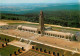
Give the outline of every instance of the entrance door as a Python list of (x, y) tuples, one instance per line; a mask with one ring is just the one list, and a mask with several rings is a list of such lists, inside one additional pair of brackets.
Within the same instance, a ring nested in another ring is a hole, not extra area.
[(39, 32), (38, 30), (38, 34), (41, 34), (40, 30)]

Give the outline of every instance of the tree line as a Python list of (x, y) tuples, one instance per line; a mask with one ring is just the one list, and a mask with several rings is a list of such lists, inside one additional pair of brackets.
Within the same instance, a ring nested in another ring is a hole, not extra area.
[[(69, 27), (80, 27), (80, 14), (79, 13), (80, 11), (44, 11), (44, 22), (48, 24), (52, 24), (64, 26)], [(0, 19), (13, 20), (21, 20), (33, 22), (40, 22), (38, 21), (39, 19), (39, 13), (35, 12), (36, 13), (30, 13), (21, 15), (13, 14), (1, 14), (1, 18)]]

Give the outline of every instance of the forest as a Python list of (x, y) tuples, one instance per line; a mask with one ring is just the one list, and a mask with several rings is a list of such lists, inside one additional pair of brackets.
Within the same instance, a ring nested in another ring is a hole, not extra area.
[[(80, 26), (80, 15), (79, 17), (80, 14), (79, 13), (80, 11), (72, 10), (74, 11), (70, 10), (72, 11), (67, 10), (69, 11), (65, 10), (64, 11), (62, 10), (60, 11), (43, 11), (44, 13), (44, 20), (45, 24), (50, 24), (59, 25), (67, 27), (75, 27), (79, 28)], [(36, 12), (32, 13), (28, 13), (20, 15), (18, 14), (11, 14), (1, 13), (0, 19), (11, 20), (20, 20), (34, 22), (40, 22), (38, 21), (39, 19), (39, 12)]]

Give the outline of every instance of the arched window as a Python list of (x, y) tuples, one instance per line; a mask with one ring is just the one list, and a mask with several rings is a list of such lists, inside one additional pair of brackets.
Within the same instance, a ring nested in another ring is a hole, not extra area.
[(66, 36), (66, 39), (68, 39), (68, 36)]
[(42, 52), (42, 48), (40, 48), (41, 53)]
[(53, 52), (53, 55), (55, 55), (55, 52)]
[(59, 56), (59, 53), (57, 53), (57, 56)]

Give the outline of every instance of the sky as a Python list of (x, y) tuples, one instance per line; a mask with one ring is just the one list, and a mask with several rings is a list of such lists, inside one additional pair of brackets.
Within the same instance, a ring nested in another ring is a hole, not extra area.
[(78, 3), (80, 1), (78, 0), (0, 0), (0, 3)]

